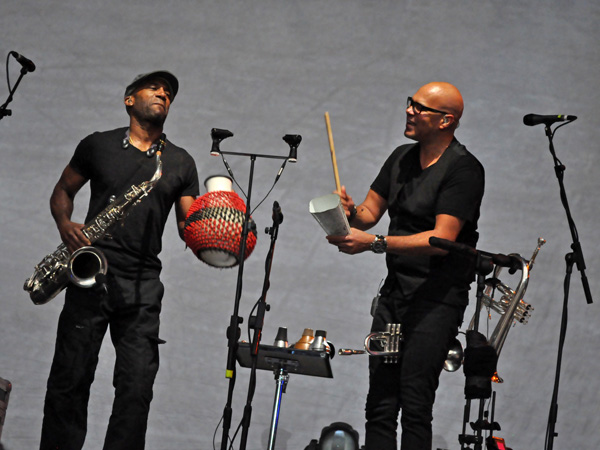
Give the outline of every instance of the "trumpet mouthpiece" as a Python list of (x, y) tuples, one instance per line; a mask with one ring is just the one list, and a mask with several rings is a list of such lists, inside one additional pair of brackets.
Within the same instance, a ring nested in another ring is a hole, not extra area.
[(365, 350), (345, 349), (343, 348), (338, 350), (338, 354), (341, 355), (350, 355), (365, 354), (366, 352)]

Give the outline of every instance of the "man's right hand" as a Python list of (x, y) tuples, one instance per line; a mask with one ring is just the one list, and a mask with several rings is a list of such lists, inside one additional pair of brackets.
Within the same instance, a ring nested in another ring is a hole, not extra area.
[(84, 224), (82, 224), (70, 221), (66, 221), (58, 227), (60, 235), (62, 241), (67, 247), (70, 253), (72, 253), (76, 250), (82, 247), (92, 245), (88, 238), (84, 235), (82, 231)]
[(347, 194), (345, 186), (341, 185), (340, 191), (336, 190), (332, 193), (338, 194), (339, 195), (347, 217), (350, 217), (352, 211), (356, 206), (351, 196)]

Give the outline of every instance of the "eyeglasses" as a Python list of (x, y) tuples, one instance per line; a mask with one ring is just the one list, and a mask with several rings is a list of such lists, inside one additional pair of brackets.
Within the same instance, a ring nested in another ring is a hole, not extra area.
[(412, 107), (415, 113), (416, 114), (420, 114), (424, 111), (426, 111), (443, 114), (446, 115), (451, 113), (427, 107), (419, 103), (414, 101), (412, 97), (408, 97), (407, 100), (407, 108)]

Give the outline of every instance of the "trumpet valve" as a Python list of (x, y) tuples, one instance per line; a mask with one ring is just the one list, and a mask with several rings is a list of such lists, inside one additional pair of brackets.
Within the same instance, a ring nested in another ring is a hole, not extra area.
[[(366, 336), (364, 346), (367, 353), (374, 356), (384, 356), (384, 363), (394, 363), (398, 361), (398, 356), (400, 352), (400, 344), (403, 340), (403, 336), (401, 330), (401, 324), (391, 324), (387, 324), (385, 332), (374, 332)], [(377, 350), (371, 349), (371, 341), (373, 340), (378, 341), (383, 350)]]

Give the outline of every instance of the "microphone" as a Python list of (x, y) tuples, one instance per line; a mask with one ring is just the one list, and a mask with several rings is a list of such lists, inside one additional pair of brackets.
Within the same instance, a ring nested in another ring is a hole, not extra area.
[(523, 123), (528, 126), (534, 126), (540, 124), (544, 124), (548, 126), (556, 122), (561, 122), (566, 121), (570, 122), (576, 120), (578, 116), (568, 115), (548, 115), (528, 114), (523, 117)]
[(210, 153), (213, 156), (217, 156), (221, 154), (220, 150), (219, 145), (222, 140), (233, 136), (233, 134), (230, 130), (214, 128), (211, 131), (211, 137), (213, 141)]
[(299, 145), (302, 140), (302, 135), (297, 135), (285, 134), (282, 139), (288, 144), (290, 148), (289, 161), (293, 163), (297, 162), (297, 149)]
[(234, 135), (231, 131), (224, 129), (213, 128), (211, 131), (211, 137), (214, 139), (222, 140), (226, 138), (231, 137)]
[(36, 68), (35, 64), (30, 60), (22, 55), (14, 51), (9, 52), (21, 65), (27, 72), (34, 72)]
[(274, 223), (278, 225), (282, 223), (284, 217), (282, 213), (281, 208), (278, 202), (274, 200), (272, 211), (272, 219)]

